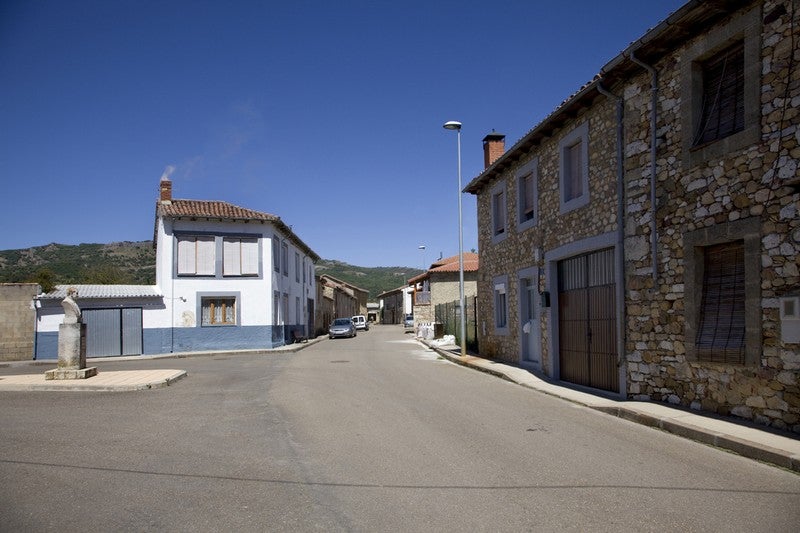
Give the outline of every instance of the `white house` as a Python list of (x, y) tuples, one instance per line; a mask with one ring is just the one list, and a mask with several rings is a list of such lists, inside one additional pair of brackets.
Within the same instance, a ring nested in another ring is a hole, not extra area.
[[(315, 288), (315, 264), (320, 258), (277, 216), (236, 206), (225, 202), (172, 199), (172, 181), (161, 180), (155, 218), (156, 286), (78, 286), (78, 300), (87, 328), (87, 356), (101, 356), (244, 349), (266, 349), (292, 342), (294, 331), (306, 336), (314, 332)], [(60, 304), (65, 285), (58, 290), (38, 297), (36, 358), (57, 358), (58, 325), (63, 317)]]

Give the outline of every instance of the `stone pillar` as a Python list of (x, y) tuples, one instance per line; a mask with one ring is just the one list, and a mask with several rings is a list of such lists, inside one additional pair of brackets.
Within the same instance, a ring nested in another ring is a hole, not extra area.
[(67, 297), (62, 304), (65, 309), (65, 322), (59, 325), (58, 350), (58, 368), (46, 371), (45, 376), (46, 380), (84, 379), (97, 375), (97, 367), (86, 368), (86, 325), (81, 321), (79, 309), (72, 296), (77, 297), (77, 291), (70, 289)]

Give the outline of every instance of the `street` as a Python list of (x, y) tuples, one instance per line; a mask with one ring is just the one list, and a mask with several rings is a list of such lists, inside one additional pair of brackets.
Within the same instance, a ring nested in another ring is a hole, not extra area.
[[(245, 354), (101, 363), (99, 370), (178, 368), (188, 370), (188, 377), (166, 388), (133, 392), (2, 392), (0, 398), (0, 531), (743, 531), (796, 532), (800, 526), (800, 475), (590, 410), (448, 362), (412, 339), (400, 326), (375, 326), (353, 339), (327, 339), (294, 354)], [(45, 367), (29, 366), (24, 373), (44, 372)]]

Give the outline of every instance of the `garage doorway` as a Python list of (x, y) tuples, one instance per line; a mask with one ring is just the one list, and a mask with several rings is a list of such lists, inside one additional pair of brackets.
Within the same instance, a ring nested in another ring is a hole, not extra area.
[(616, 336), (616, 312), (614, 266), (614, 249), (610, 248), (558, 261), (559, 362), (560, 366), (560, 380), (613, 392), (619, 392), (618, 360)]
[(86, 309), (81, 312), (82, 319), (86, 326), (86, 357), (97, 357), (131, 355), (142, 355), (142, 308), (117, 308), (115, 309)]

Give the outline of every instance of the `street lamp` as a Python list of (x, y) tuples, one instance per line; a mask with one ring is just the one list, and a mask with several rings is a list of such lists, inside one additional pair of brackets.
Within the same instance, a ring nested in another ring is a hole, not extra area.
[(458, 177), (458, 218), (459, 240), (459, 283), (460, 305), (460, 334), (461, 356), (462, 358), (466, 356), (466, 332), (465, 315), (464, 274), (463, 247), (462, 210), (461, 142), (461, 130), (462, 124), (457, 121), (448, 121), (442, 126), (448, 130), (455, 130), (457, 134)]
[(422, 266), (422, 270), (425, 271), (427, 270), (425, 262), (425, 254), (426, 246), (424, 245), (419, 245), (418, 248), (422, 253), (422, 259), (423, 261)]

